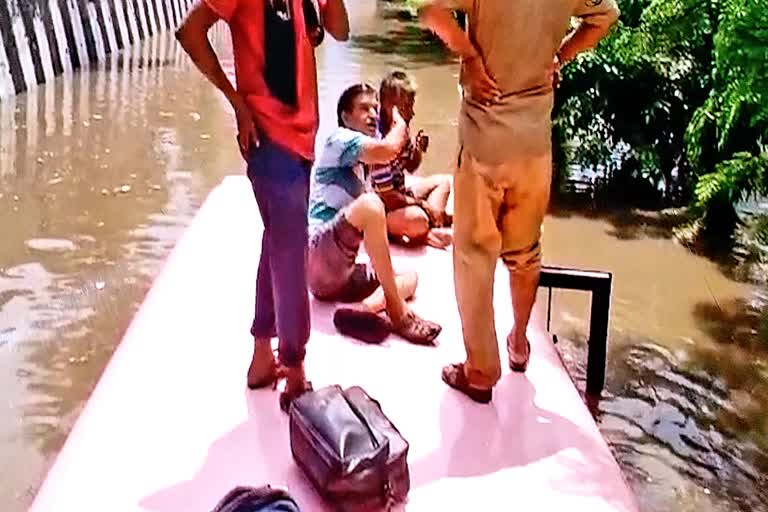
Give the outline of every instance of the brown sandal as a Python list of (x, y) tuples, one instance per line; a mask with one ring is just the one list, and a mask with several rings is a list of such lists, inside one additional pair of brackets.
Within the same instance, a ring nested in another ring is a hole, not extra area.
[(443, 368), (442, 373), (442, 379), (448, 386), (461, 392), (474, 401), (480, 403), (489, 403), (492, 399), (492, 389), (475, 388), (471, 386), (467, 380), (463, 363), (449, 365)]
[(297, 398), (303, 395), (304, 393), (313, 391), (312, 383), (308, 381), (304, 381), (303, 386), (297, 389), (287, 389), (279, 394), (279, 404), (282, 411), (286, 413), (289, 412), (291, 403)]
[(279, 365), (277, 361), (277, 351), (273, 349), (274, 359), (274, 363), (271, 368), (269, 373), (260, 380), (255, 383), (247, 382), (248, 388), (252, 390), (269, 387), (271, 386), (274, 390), (280, 377)]
[(527, 341), (527, 354), (524, 361), (520, 363), (513, 361), (511, 355), (512, 351), (509, 348), (509, 337), (507, 338), (508, 348), (508, 359), (509, 365), (511, 370), (515, 372), (524, 373), (527, 369), (531, 353), (530, 341)]
[[(271, 373), (266, 376), (260, 381), (254, 384), (248, 384), (249, 389), (254, 389), (270, 387), (274, 390), (276, 390), (280, 380), (285, 379), (289, 370), (281, 364), (277, 355), (277, 351), (274, 351), (276, 355), (275, 362)], [(301, 387), (292, 389), (288, 388), (279, 394), (279, 403), (281, 410), (288, 413), (291, 402), (306, 392), (314, 390), (311, 382), (303, 380)]]
[(265, 376), (262, 380), (255, 383), (248, 382), (247, 385), (250, 390), (262, 389), (270, 386), (274, 388), (277, 382), (277, 374), (273, 372), (273, 374)]
[(437, 337), (442, 332), (442, 327), (438, 324), (421, 318), (411, 311), (409, 311), (397, 324), (393, 323), (392, 328), (392, 332), (415, 344), (422, 345), (431, 345)]

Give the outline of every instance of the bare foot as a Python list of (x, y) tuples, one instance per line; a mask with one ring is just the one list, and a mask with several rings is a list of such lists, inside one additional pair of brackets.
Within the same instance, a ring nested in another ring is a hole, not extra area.
[(276, 381), (277, 375), (277, 366), (271, 344), (269, 339), (254, 339), (254, 352), (247, 376), (247, 384), (250, 389), (254, 389), (264, 387), (271, 385)]
[(428, 232), (426, 241), (428, 245), (440, 249), (446, 249), (453, 241), (452, 230), (447, 228), (433, 228)]

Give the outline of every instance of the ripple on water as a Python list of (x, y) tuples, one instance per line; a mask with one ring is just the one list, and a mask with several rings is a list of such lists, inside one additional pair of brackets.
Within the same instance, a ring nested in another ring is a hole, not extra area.
[(77, 245), (70, 240), (65, 239), (45, 238), (38, 238), (34, 239), (30, 239), (25, 242), (27, 248), (34, 251), (60, 253), (71, 252), (77, 250)]
[[(754, 427), (761, 421), (733, 399), (734, 393), (727, 383), (725, 372), (705, 371), (689, 363), (682, 363), (669, 350), (650, 343), (633, 343), (620, 348), (611, 357), (613, 363), (598, 414), (601, 430), (608, 440), (645, 510), (767, 511), (768, 498), (764, 483), (768, 468), (768, 453), (758, 445), (764, 434)], [(582, 347), (566, 339), (560, 346), (566, 353), (584, 351)], [(569, 354), (565, 361), (584, 361), (584, 353), (576, 356)], [(584, 368), (576, 367), (572, 371), (583, 381)], [(751, 384), (756, 388), (762, 384), (756, 381)], [(669, 508), (670, 503), (677, 503), (676, 508)]]

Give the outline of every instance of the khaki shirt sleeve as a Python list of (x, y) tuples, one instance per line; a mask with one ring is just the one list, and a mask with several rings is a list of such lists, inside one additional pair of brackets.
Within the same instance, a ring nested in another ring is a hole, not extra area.
[(608, 28), (615, 23), (619, 16), (620, 12), (615, 0), (575, 0), (576, 4), (573, 15), (588, 24), (600, 27)]
[(454, 10), (469, 13), (472, 11), (474, 0), (423, 0), (417, 3), (421, 6), (431, 5), (437, 7), (449, 10)]

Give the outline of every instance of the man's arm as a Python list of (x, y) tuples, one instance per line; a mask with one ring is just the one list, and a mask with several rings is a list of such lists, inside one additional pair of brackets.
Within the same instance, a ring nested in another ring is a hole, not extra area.
[(367, 164), (382, 164), (387, 163), (394, 159), (399, 154), (407, 140), (407, 127), (404, 121), (395, 107), (393, 110), (393, 125), (388, 134), (382, 139), (375, 139), (371, 137), (367, 137), (363, 145), (359, 160)]
[(429, 219), (430, 225), (437, 226), (442, 225), (442, 218), (439, 212), (426, 200), (407, 195), (395, 190), (386, 192), (379, 194), (384, 204), (387, 211), (391, 211), (410, 206), (418, 206), (423, 209)]
[(210, 27), (222, 18), (202, 1), (198, 0), (189, 12), (175, 33), (176, 38), (199, 70), (213, 85), (222, 92), (234, 109), (238, 124), (238, 140), (241, 151), (245, 156), (252, 142), (258, 146), (258, 137), (252, 116), (243, 97), (237, 92), (224, 72), (207, 36)]
[(344, 0), (326, 0), (324, 5), (322, 18), (324, 28), (338, 41), (347, 41), (349, 37), (349, 33), (350, 29), (348, 15)]
[(459, 10), (465, 12), (469, 11), (469, 6), (465, 4), (466, 0), (427, 0), (419, 9), (419, 17), (423, 25), (437, 35), (447, 47), (462, 59), (462, 77), (469, 87), (471, 96), (476, 99), (486, 103), (496, 98), (500, 93), (494, 80), (487, 72), (481, 54), (473, 44), (465, 31), (463, 31), (453, 15), (453, 10)]
[(221, 91), (233, 106), (243, 100), (236, 91), (224, 72), (207, 36), (210, 27), (221, 18), (215, 12), (202, 1), (198, 1), (190, 10), (175, 33), (176, 38), (197, 67), (211, 83)]
[(422, 160), (422, 152), (418, 147), (414, 147), (409, 159), (405, 163), (405, 168), (408, 172), (413, 173), (418, 169), (421, 164)]
[(428, 144), (428, 136), (420, 129), (412, 143), (413, 144), (410, 158), (405, 163), (405, 167), (407, 171), (412, 173), (416, 171), (422, 163), (423, 157), (423, 153), (426, 152)]
[(560, 64), (564, 64), (572, 60), (580, 53), (594, 48), (609, 32), (618, 19), (620, 12), (614, 0), (576, 0), (582, 3), (582, 7), (576, 10), (575, 15), (581, 19), (579, 26), (563, 40), (558, 53)]
[(466, 32), (462, 30), (457, 21), (453, 15), (453, 10), (462, 10), (464, 6), (458, 3), (455, 5), (447, 5), (443, 0), (431, 1), (428, 0), (421, 5), (419, 9), (419, 17), (421, 21), (427, 28), (431, 30), (445, 43), (448, 48), (465, 61), (480, 57), (479, 53), (470, 40)]
[(388, 212), (412, 205), (420, 205), (420, 200), (414, 197), (406, 195), (399, 191), (395, 190), (384, 192), (379, 194)]

